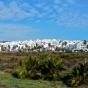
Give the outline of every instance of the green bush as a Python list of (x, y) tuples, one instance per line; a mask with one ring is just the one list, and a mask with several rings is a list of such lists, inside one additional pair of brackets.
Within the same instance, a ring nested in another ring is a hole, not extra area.
[(25, 67), (20, 66), (18, 67), (17, 67), (15, 75), (19, 78), (24, 79), (27, 75), (27, 71)]
[(50, 56), (50, 58), (45, 55), (46, 58), (44, 58), (44, 54), (41, 58), (39, 58), (35, 56), (29, 57), (29, 59), (27, 59), (21, 60), (19, 64), (20, 66), (16, 68), (15, 73), (16, 76), (17, 74), (17, 77), (22, 78), (36, 79), (51, 80), (59, 80), (60, 76), (60, 72), (63, 70), (64, 66), (64, 64), (62, 60), (57, 58), (58, 57), (52, 58)]
[(65, 84), (67, 84), (67, 85), (72, 87), (76, 87), (83, 84), (87, 84), (88, 82), (88, 62), (84, 63), (83, 64), (81, 63), (74, 67), (70, 73), (66, 75), (62, 78)]

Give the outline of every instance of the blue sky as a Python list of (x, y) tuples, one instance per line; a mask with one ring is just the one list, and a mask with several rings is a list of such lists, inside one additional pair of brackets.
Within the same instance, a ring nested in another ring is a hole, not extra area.
[(21, 40), (38, 39), (42, 39), (47, 38), (54, 39), (52, 38), (61, 39), (71, 39), (69, 40), (78, 39), (82, 39), (80, 40), (88, 39), (88, 0), (0, 0), (0, 40)]

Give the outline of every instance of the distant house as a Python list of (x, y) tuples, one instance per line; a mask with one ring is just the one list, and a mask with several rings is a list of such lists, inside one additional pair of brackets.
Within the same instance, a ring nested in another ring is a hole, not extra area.
[(81, 51), (88, 52), (88, 43), (86, 40), (86, 44), (83, 44), (83, 41), (77, 40), (72, 41), (68, 40), (65, 40), (61, 41), (63, 40), (49, 39), (44, 39), (42, 40), (33, 40), (35, 41), (31, 40), (27, 41), (28, 40), (22, 41), (18, 41), (4, 42), (0, 42), (0, 51), (11, 51), (16, 52), (20, 50), (23, 51), (31, 51), (29, 50), (33, 51), (31, 50), (36, 51), (42, 51), (40, 52), (45, 51), (53, 51), (58, 50), (60, 52), (65, 52), (67, 50), (71, 50), (69, 51), (76, 52)]

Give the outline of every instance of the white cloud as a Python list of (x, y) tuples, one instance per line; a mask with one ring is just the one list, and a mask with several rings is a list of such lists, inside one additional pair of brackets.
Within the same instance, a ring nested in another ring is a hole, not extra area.
[(19, 6), (16, 2), (17, 1), (14, 1), (10, 2), (9, 6), (7, 8), (5, 5), (1, 0), (0, 3), (0, 10), (1, 8), (0, 13), (0, 19), (9, 19), (13, 18), (18, 19), (23, 19), (28, 17), (32, 17), (36, 14), (36, 10), (32, 9), (31, 8), (29, 12), (25, 10), (24, 10), (21, 8)]
[(33, 38), (33, 34), (37, 33), (39, 31), (34, 28), (28, 25), (16, 24), (0, 24), (0, 40), (3, 40), (1, 39), (6, 40), (10, 40), (8, 39), (12, 40), (19, 39), (17, 40), (26, 39), (30, 39), (31, 35)]
[(75, 3), (79, 0), (66, 0), (67, 3), (72, 5), (75, 4), (77, 4)]
[[(25, 19), (34, 21), (39, 22), (43, 20), (54, 21), (58, 24), (63, 25), (71, 26), (74, 25), (74, 26), (81, 25), (86, 25), (87, 27), (87, 23), (85, 22), (88, 22), (88, 13), (81, 14), (80, 15), (79, 10), (76, 9), (76, 10), (73, 8), (72, 7), (76, 5), (77, 5), (77, 4), (79, 0), (47, 0), (45, 3), (44, 0), (34, 0), (34, 1), (32, 0), (32, 1), (36, 3), (32, 3), (32, 5), (30, 0), (29, 4), (27, 1), (23, 0), (22, 1), (24, 2), (20, 2), (17, 0), (12, 0), (8, 5), (7, 7), (3, 1), (0, 1), (0, 19), (4, 20), (8, 19), (21, 20)], [(72, 10), (74, 9), (74, 11)]]
[[(64, 4), (62, 1), (63, 0), (55, 0), (52, 2), (50, 3), (53, 5), (49, 5), (43, 1), (44, 2), (40, 1), (43, 3), (38, 2), (38, 0), (35, 4), (34, 2), (34, 5), (31, 5), (30, 2), (28, 3), (24, 1), (25, 2), (21, 3), (19, 1), (15, 0), (12, 0), (8, 5), (7, 7), (2, 0), (1, 2), (0, 0), (0, 19), (13, 19), (11, 18), (18, 20), (24, 19), (27, 18), (29, 19), (33, 17), (44, 18), (48, 17), (49, 19), (51, 17), (53, 13), (57, 16), (57, 15), (62, 13), (65, 9), (66, 8), (67, 8), (66, 5), (68, 6), (66, 2), (72, 3), (74, 0), (68, 1), (70, 0), (66, 0)], [(18, 3), (18, 1), (20, 3), (19, 5)], [(64, 7), (65, 4), (65, 8)]]
[(27, 25), (17, 24), (0, 24), (0, 30), (15, 31), (32, 31), (35, 30), (31, 27)]
[(66, 13), (64, 14), (60, 17), (58, 17), (57, 22), (58, 25), (60, 25), (68, 27), (74, 27), (72, 26), (76, 27), (87, 26), (88, 28), (88, 23), (87, 25), (88, 21), (88, 15), (83, 14), (81, 15), (78, 13), (73, 14), (75, 13)]

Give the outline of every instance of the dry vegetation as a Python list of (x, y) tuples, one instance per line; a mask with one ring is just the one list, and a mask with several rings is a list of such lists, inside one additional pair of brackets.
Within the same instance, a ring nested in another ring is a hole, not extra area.
[[(10, 71), (14, 70), (12, 69), (16, 67), (21, 59), (29, 59), (26, 57), (34, 56), (36, 56), (40, 57), (38, 56), (44, 53), (47, 53), (45, 52), (41, 53), (0, 53), (0, 70), (6, 70), (7, 68), (7, 71), (12, 70)], [(48, 54), (48, 56), (52, 56), (54, 58), (56, 56), (58, 56), (58, 58), (62, 59), (66, 68), (71, 68), (79, 63), (84, 63), (82, 62), (88, 61), (88, 53), (82, 53), (84, 52), (80, 53), (66, 53), (52, 52), (47, 52)]]
[[(78, 71), (80, 71), (78, 70), (82, 68), (79, 66), (79, 63), (82, 63), (83, 67), (84, 66), (83, 62), (84, 63), (88, 62), (88, 53), (81, 52), (79, 53), (80, 52), (71, 53), (67, 53), (53, 52), (42, 52), (40, 53), (36, 52), (32, 52), (26, 53), (22, 52), (14, 53), (15, 52), (10, 53), (6, 52), (8, 53), (4, 52), (1, 52), (3, 53), (0, 53), (0, 71), (6, 72), (12, 74), (16, 69), (19, 65), (20, 61), (24, 60), (28, 60), (30, 57), (34, 57), (32, 58), (37, 57), (38, 59), (43, 58), (47, 58), (45, 59), (52, 58), (57, 58), (62, 60), (64, 64), (64, 68), (67, 69), (65, 73), (64, 72), (63, 70), (62, 75), (62, 76), (67, 73), (69, 72), (67, 71), (73, 70), (77, 65), (79, 68), (79, 69), (76, 70)], [(76, 79), (72, 80), (74, 79), (70, 80), (75, 83), (71, 84), (73, 87), (73, 84), (78, 85), (77, 83), (78, 81)], [(75, 87), (80, 88), (87, 88), (86, 86), (84, 87), (82, 86), (85, 84), (77, 86)], [(71, 76), (74, 78), (74, 75)], [(78, 77), (77, 75), (75, 75), (79, 78), (79, 74)], [(55, 88), (59, 88), (57, 87), (52, 87)], [(82, 75), (81, 78), (83, 78)], [(3, 88), (5, 88), (4, 86)], [(34, 88), (36, 88), (35, 86)], [(43, 88), (42, 86), (41, 88)], [(75, 72), (76, 74), (76, 71)]]

